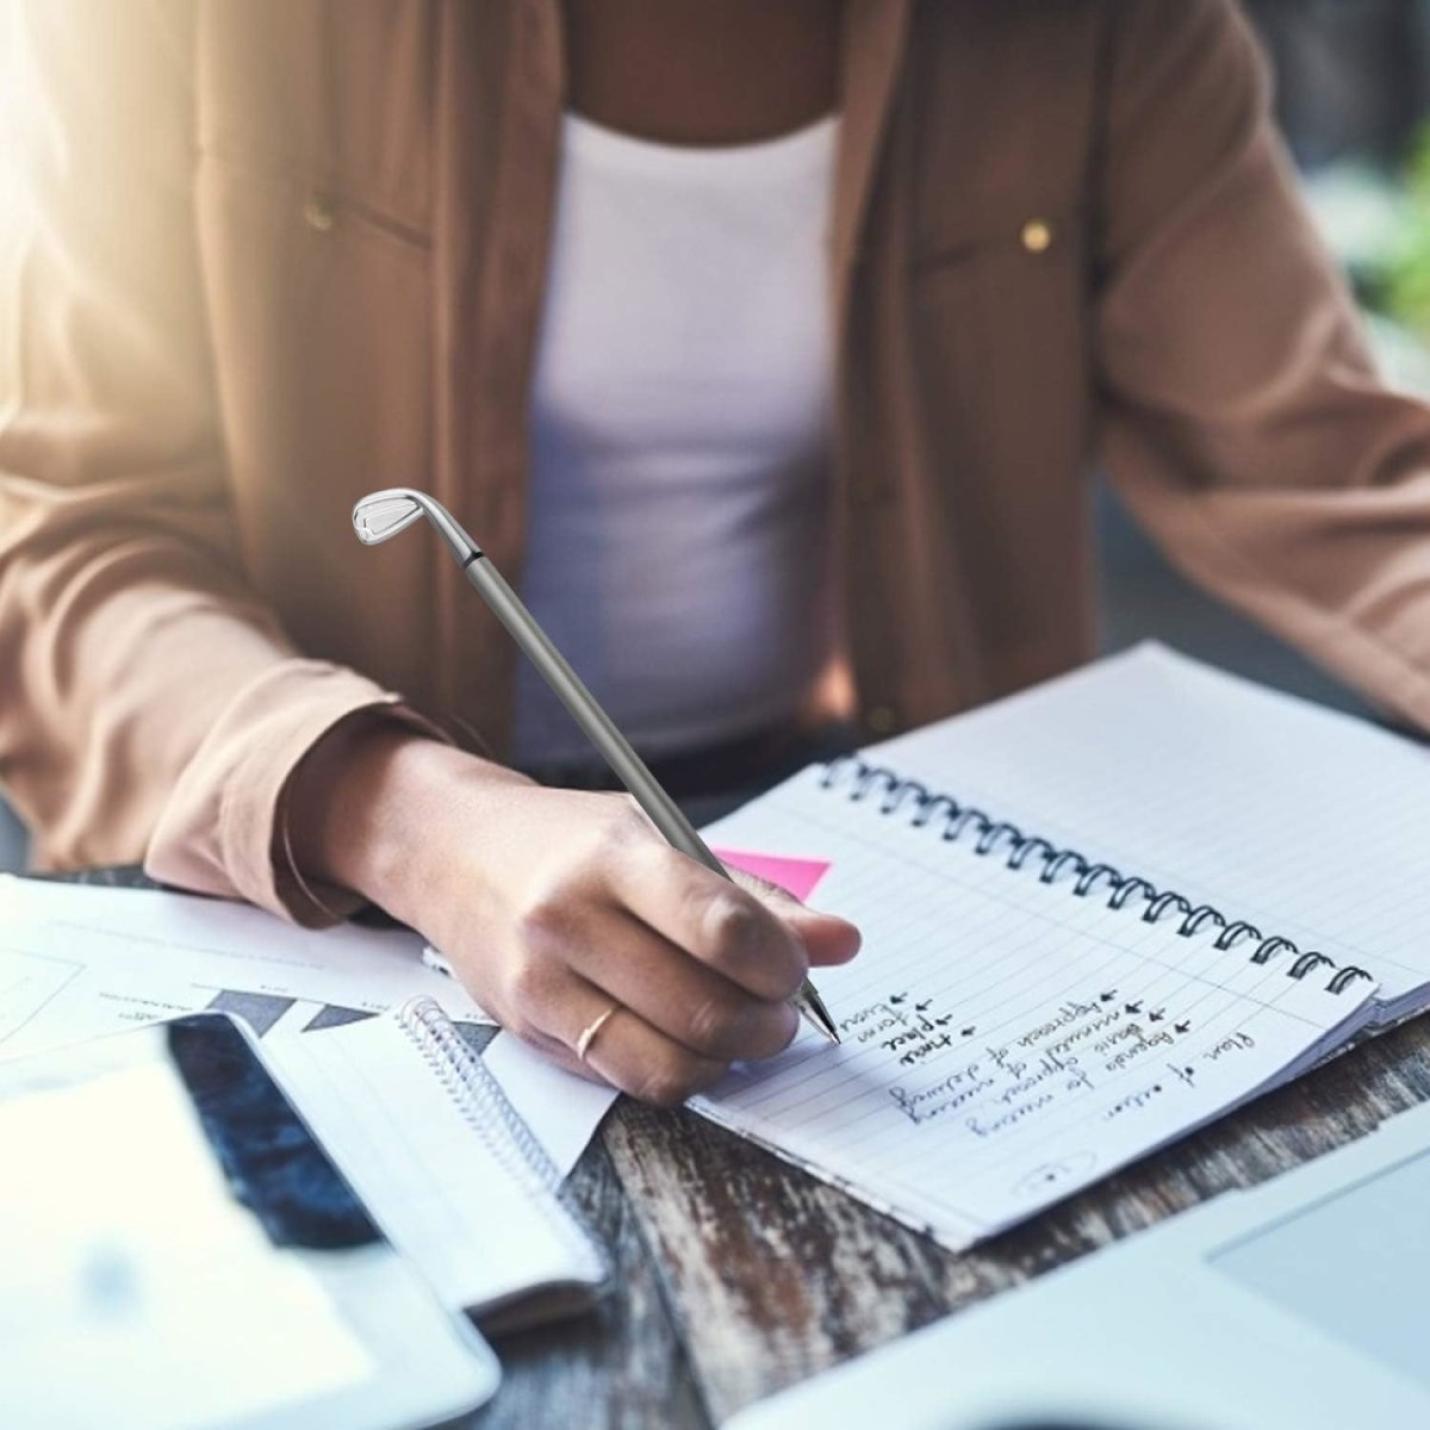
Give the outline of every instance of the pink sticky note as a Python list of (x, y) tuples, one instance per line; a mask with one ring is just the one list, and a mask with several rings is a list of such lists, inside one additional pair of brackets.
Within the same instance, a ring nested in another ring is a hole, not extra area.
[(782, 888), (801, 901), (806, 901), (830, 867), (829, 861), (779, 856), (717, 848), (712, 851), (725, 864), (764, 879)]

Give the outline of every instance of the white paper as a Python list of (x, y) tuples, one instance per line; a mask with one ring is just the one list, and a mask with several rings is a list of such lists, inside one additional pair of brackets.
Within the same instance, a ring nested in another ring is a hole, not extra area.
[(1007, 699), (873, 748), (867, 756), (1049, 838), (1218, 909), (1341, 961), (1372, 966), (1385, 1000), (1402, 997), (1430, 978), (1430, 749), (1370, 724), (1212, 669), (1153, 643)]
[(510, 1033), (500, 1032), (484, 1050), (482, 1060), (512, 1106), (533, 1133), (562, 1177), (569, 1175), (619, 1093), (614, 1088), (579, 1077), (563, 1069)]
[(434, 998), (452, 1018), (464, 1021), (481, 1015), (460, 984), (422, 965), (420, 937), (401, 931), (375, 931), (348, 924), (322, 931), (305, 931), (249, 906), (156, 891), (109, 889), (0, 877), (0, 1058), (13, 1057), (133, 1026), (215, 1007), (244, 1016), (261, 1036), (300, 1000), (334, 1007), (319, 1020), (340, 1021), (343, 1010), (374, 1014), (422, 994)]
[(603, 1270), (554, 1198), (554, 1186), (542, 1185), (526, 1165), (498, 1109), (466, 1097), (460, 1080), (438, 1074), (395, 1013), (277, 1043), (269, 1052), (302, 1112), (398, 1248), (421, 1270), (445, 1304), (455, 1309), (480, 1309), (550, 1285), (599, 1283)]
[(815, 769), (714, 827), (721, 841), (832, 861), (814, 902), (857, 922), (865, 949), (851, 965), (818, 971), (818, 986), (844, 1038), (836, 1048), (806, 1030), (785, 1053), (766, 1063), (742, 1066), (693, 1106), (704, 1115), (769, 1146), (956, 1248), (1040, 1209), (1219, 1113), (1275, 1078), (1355, 1015), (1372, 990), (1365, 982), (1331, 995), (1322, 979), (1289, 977), (1285, 956), (1260, 966), (1235, 951), (1217, 951), (1212, 934), (1182, 939), (1175, 918), (1149, 925), (1135, 908), (1113, 911), (1101, 900), (1075, 898), (1069, 877), (1047, 886), (1031, 866), (1012, 872), (1001, 855), (979, 857), (969, 836), (956, 844), (824, 786)]

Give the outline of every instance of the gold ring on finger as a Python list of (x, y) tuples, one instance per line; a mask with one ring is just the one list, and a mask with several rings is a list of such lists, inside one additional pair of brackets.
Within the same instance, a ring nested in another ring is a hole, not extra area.
[(580, 1034), (575, 1045), (575, 1051), (580, 1061), (586, 1062), (591, 1045), (604, 1026), (616, 1011), (618, 1005), (612, 1004), (589, 1024)]

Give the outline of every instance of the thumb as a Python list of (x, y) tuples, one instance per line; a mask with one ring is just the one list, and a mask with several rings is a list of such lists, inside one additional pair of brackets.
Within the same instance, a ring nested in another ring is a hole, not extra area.
[(755, 896), (797, 936), (804, 946), (811, 965), (818, 966), (845, 963), (854, 957), (861, 945), (861, 934), (856, 925), (841, 917), (809, 908), (783, 888), (758, 876), (733, 868), (730, 873), (735, 882)]

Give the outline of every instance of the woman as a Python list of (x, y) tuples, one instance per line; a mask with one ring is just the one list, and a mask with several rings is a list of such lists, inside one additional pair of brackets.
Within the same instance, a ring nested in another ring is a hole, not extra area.
[[(587, 760), (450, 563), (416, 535), (371, 553), (352, 543), (347, 509), (372, 487), (424, 484), (455, 509), (666, 774), (765, 775), (844, 719), (875, 735), (925, 721), (1068, 667), (1092, 651), (1086, 468), (1098, 459), (1181, 567), (1412, 721), (1430, 725), (1430, 491), (1427, 411), (1377, 384), (1345, 292), (1310, 232), (1268, 117), (1266, 77), (1232, 0), (1086, 0), (1049, 6), (889, 0), (581, 0), (87, 4), (39, 2), (25, 10), (28, 230), (7, 252), (6, 296), (20, 317), (0, 419), (0, 760), (48, 865), (138, 859), (157, 877), (321, 923), (373, 901), (447, 949), (479, 1000), (552, 1055), (659, 1103), (679, 1100), (737, 1058), (770, 1055), (794, 1032), (786, 996), (808, 966), (852, 956), (858, 934), (766, 892), (734, 891), (669, 851), (622, 797), (537, 785), (507, 763), (588, 784)], [(584, 1066), (572, 1050), (599, 1023)]]

